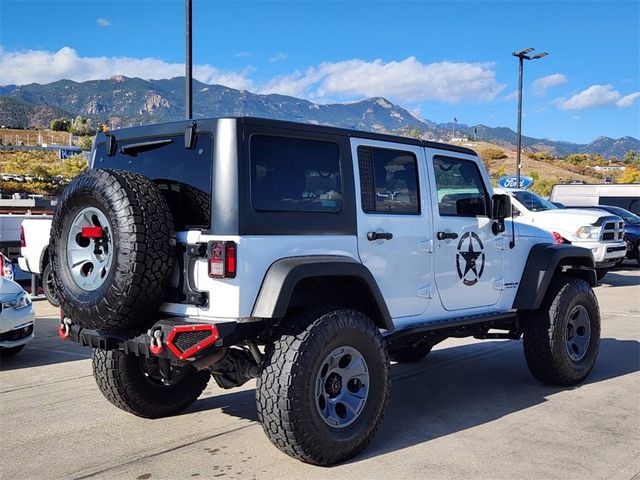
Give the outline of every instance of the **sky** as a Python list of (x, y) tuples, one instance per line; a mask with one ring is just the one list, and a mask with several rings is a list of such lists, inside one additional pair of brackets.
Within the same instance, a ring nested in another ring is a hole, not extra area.
[[(194, 75), (198, 80), (259, 93), (281, 93), (325, 104), (381, 96), (408, 109), (413, 115), (440, 123), (451, 122), (454, 116), (460, 124), (517, 127), (518, 60), (510, 54), (529, 47), (550, 54), (546, 58), (524, 62), (523, 135), (585, 144), (602, 135), (617, 138), (628, 135), (640, 138), (640, 0), (630, 1), (416, 1), (233, 1), (193, 0), (193, 49)], [(184, 75), (184, 0), (127, 1), (93, 0), (62, 1), (0, 0), (0, 85), (52, 82), (63, 78), (78, 81), (108, 78), (116, 74), (145, 78), (168, 78)]]

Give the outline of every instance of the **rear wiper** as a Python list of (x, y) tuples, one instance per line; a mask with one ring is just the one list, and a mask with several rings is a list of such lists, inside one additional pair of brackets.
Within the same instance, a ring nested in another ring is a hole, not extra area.
[(152, 150), (163, 147), (170, 144), (175, 141), (172, 139), (163, 139), (161, 140), (150, 141), (144, 142), (136, 143), (124, 146), (120, 148), (120, 153), (127, 155), (135, 156), (140, 153)]

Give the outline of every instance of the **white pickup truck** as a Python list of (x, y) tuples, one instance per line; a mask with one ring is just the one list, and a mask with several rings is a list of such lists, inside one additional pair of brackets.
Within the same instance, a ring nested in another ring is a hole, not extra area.
[(619, 259), (624, 258), (626, 251), (626, 245), (624, 239), (624, 221), (619, 217), (608, 213), (585, 209), (562, 209), (537, 195), (529, 191), (520, 189), (494, 189), (498, 193), (504, 193), (510, 195), (516, 221), (536, 226), (551, 232), (559, 243), (568, 243), (589, 249), (594, 257), (598, 279), (603, 278), (607, 271), (616, 264)]
[(44, 216), (40, 218), (30, 218), (23, 220), (21, 227), (21, 255), (18, 260), (19, 266), (23, 271), (39, 275), (42, 280), (42, 284), (45, 295), (48, 301), (55, 306), (59, 306), (59, 302), (53, 280), (51, 268), (49, 260), (49, 241), (51, 226), (51, 216)]

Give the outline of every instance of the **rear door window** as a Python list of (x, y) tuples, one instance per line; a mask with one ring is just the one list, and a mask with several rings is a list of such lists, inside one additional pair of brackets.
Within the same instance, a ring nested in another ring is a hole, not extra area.
[(325, 141), (264, 135), (252, 135), (250, 142), (251, 186), (251, 198), (254, 209), (261, 211), (304, 212), (339, 212), (342, 208), (342, 189), (340, 172), (339, 149), (337, 144)]
[(361, 190), (363, 210), (368, 213), (405, 214), (420, 214), (420, 208), (418, 184), (417, 161), (413, 153), (405, 151), (360, 146), (358, 150), (361, 178)]

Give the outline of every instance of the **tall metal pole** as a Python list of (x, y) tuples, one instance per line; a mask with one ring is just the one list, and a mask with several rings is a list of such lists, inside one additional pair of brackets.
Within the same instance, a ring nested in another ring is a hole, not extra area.
[(521, 55), (519, 58), (519, 74), (518, 97), (518, 112), (517, 135), (517, 144), (516, 167), (516, 188), (520, 188), (521, 162), (521, 135), (522, 113), (523, 68), (523, 63), (524, 59)]
[(192, 119), (193, 115), (192, 108), (192, 0), (185, 0), (185, 6), (186, 10), (185, 14), (186, 20), (186, 60), (185, 58), (186, 69), (185, 80), (186, 84), (185, 101), (185, 111), (187, 119)]

